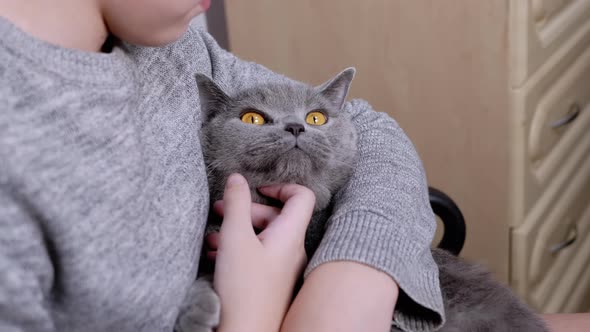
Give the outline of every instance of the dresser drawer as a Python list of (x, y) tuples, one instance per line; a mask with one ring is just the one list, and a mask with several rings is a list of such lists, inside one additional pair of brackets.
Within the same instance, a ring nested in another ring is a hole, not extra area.
[[(572, 180), (564, 194), (558, 197), (550, 212), (539, 216), (541, 225), (531, 244), (531, 251), (527, 281), (534, 284), (538, 282), (553, 265), (558, 260), (569, 251), (575, 250), (581, 238), (586, 236), (590, 228), (590, 220), (584, 214), (590, 206), (590, 171), (582, 170)], [(590, 167), (590, 163), (585, 167)]]
[[(511, 254), (513, 258), (511, 265), (511, 282), (520, 295), (532, 301), (532, 294), (536, 294), (533, 303), (538, 307), (543, 307), (550, 296), (551, 288), (562, 282), (561, 277), (569, 272), (578, 275), (582, 273), (581, 268), (572, 263), (575, 255), (587, 255), (590, 260), (590, 249), (582, 248), (589, 245), (590, 233), (590, 149), (584, 151), (583, 161), (574, 168), (569, 177), (557, 178), (541, 197), (526, 217), (522, 225), (512, 230), (511, 235)], [(583, 138), (590, 140), (590, 133)], [(583, 263), (584, 267), (589, 264)]]
[(577, 244), (581, 243), (581, 238), (587, 236), (590, 225), (590, 220), (585, 218), (584, 212), (590, 204), (590, 181), (586, 181), (585, 187), (580, 188), (579, 184), (571, 184), (577, 186), (575, 191), (570, 191), (561, 197), (559, 202), (555, 206), (554, 210), (544, 218), (544, 222), (540, 229), (531, 246), (531, 255), (529, 261), (529, 268), (527, 282), (534, 284), (543, 278), (545, 274), (563, 255), (568, 253), (577, 249)]
[[(579, 137), (590, 127), (590, 46), (573, 64), (558, 76), (545, 79), (551, 81), (546, 88), (539, 87), (530, 102), (530, 125), (528, 135), (528, 154), (538, 183), (544, 184), (548, 181), (549, 177), (553, 175), (561, 161), (569, 154), (574, 145), (579, 143)], [(537, 94), (541, 97), (534, 101)]]
[(552, 63), (551, 57), (561, 57), (566, 53), (580, 53), (580, 46), (587, 44), (581, 40), (587, 37), (590, 32), (590, 21), (586, 19), (590, 13), (590, 0), (511, 0), (509, 9), (510, 51), (511, 62), (513, 65), (511, 71), (511, 82), (513, 87), (521, 87), (541, 66)]
[(578, 227), (578, 233), (575, 242), (569, 247), (563, 250), (544, 274), (541, 280), (537, 284), (533, 285), (528, 299), (531, 304), (540, 311), (545, 313), (574, 312), (578, 310), (588, 296), (590, 296), (590, 237), (589, 233), (590, 225), (590, 204), (588, 204), (586, 209), (577, 221)]
[(549, 185), (553, 181), (568, 169), (579, 163), (585, 149), (590, 148), (590, 139), (584, 137), (590, 127), (590, 39), (583, 52), (569, 62), (564, 60), (558, 63), (553, 68), (545, 68), (533, 76), (522, 88), (511, 90), (511, 115), (512, 119), (511, 160), (511, 209), (510, 222), (511, 226), (517, 227), (523, 223), (525, 217)]

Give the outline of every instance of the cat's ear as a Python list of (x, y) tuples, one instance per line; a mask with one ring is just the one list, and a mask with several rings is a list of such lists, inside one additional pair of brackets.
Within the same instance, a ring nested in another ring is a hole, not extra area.
[(196, 79), (201, 107), (201, 111), (204, 114), (206, 119), (209, 119), (215, 115), (215, 113), (223, 109), (230, 99), (230, 97), (211, 79), (207, 76), (197, 72)]
[(344, 70), (337, 75), (333, 78), (328, 81), (317, 87), (317, 89), (322, 96), (332, 103), (334, 108), (338, 110), (342, 108), (349, 90), (350, 85), (355, 75), (356, 69), (351, 67)]

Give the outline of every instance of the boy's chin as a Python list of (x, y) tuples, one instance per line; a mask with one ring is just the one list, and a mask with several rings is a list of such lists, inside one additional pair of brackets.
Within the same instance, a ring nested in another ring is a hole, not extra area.
[(139, 46), (156, 47), (165, 46), (174, 42), (182, 38), (188, 29), (188, 24), (184, 25), (184, 26), (176, 28), (171, 28), (165, 31), (161, 31), (158, 33), (151, 34), (143, 36), (131, 36), (125, 39), (125, 36), (119, 37), (121, 39), (132, 44), (139, 45)]

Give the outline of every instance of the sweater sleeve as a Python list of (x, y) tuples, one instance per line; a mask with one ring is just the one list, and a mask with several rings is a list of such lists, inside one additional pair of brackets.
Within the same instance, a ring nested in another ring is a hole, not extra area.
[[(327, 229), (320, 245), (308, 265), (305, 276), (322, 263), (345, 260), (359, 262), (389, 274), (400, 286), (400, 294), (394, 314), (394, 323), (403, 330), (420, 331), (430, 331), (442, 326), (444, 319), (444, 312), (438, 277), (438, 269), (429, 250), (436, 226), (435, 218), (429, 203), (428, 192), (424, 170), (412, 143), (395, 121), (384, 113), (375, 112), (366, 101), (354, 100), (345, 105), (345, 111), (350, 113), (359, 135), (359, 159), (349, 183), (335, 196), (335, 209), (328, 222)], [(200, 32), (210, 54), (212, 78), (229, 91), (261, 82), (277, 82), (287, 79), (259, 65), (241, 60), (220, 48), (209, 34)]]
[(55, 330), (53, 321), (50, 313), (46, 307), (46, 297), (51, 287), (53, 275), (53, 271), (40, 229), (15, 200), (0, 183), (0, 331), (37, 331), (42, 332)]

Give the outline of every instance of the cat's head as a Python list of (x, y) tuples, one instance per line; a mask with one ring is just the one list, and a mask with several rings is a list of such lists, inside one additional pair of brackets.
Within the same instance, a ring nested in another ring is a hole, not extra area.
[(230, 94), (224, 91), (205, 75), (197, 75), (197, 79), (203, 117), (202, 141), (213, 199), (220, 199), (226, 177), (235, 171), (244, 175), (252, 187), (276, 183), (297, 183), (307, 186), (316, 193), (316, 210), (326, 207), (332, 195), (349, 178), (357, 153), (357, 135), (349, 116), (343, 109), (344, 104), (355, 70), (350, 67), (325, 83), (316, 87), (292, 81), (256, 86)]

